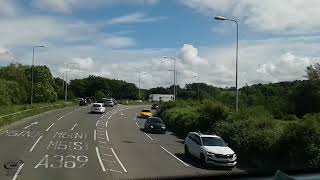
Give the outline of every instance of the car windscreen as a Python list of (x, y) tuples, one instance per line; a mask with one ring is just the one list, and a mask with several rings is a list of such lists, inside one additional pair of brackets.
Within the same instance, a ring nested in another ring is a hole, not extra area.
[(101, 105), (99, 104), (93, 104), (93, 107), (101, 107)]
[(140, 112), (152, 112), (149, 110), (143, 110)]
[(158, 123), (164, 124), (163, 123), (163, 121), (161, 119), (157, 118), (151, 118), (149, 119), (150, 123), (155, 123), (153, 124)]
[(212, 137), (203, 137), (201, 138), (204, 146), (220, 146), (224, 147), (227, 146), (225, 142), (220, 138)]

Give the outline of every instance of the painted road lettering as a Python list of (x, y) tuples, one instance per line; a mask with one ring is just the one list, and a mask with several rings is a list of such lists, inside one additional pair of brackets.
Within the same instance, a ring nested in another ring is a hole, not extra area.
[(2, 136), (17, 137), (25, 137), (30, 138), (38, 136), (41, 132), (39, 131), (34, 131), (18, 130), (7, 130), (3, 132), (2, 135)]
[(84, 167), (87, 163), (88, 161), (88, 157), (83, 155), (78, 156), (70, 155), (65, 156), (61, 155), (58, 155), (50, 156), (47, 154), (43, 156), (43, 157), (34, 168), (66, 168), (70, 169), (75, 168), (80, 168)]
[(62, 141), (50, 141), (47, 147), (47, 150), (74, 150), (79, 151), (86, 150), (84, 151), (88, 150), (88, 143), (84, 142), (78, 142)]
[(53, 138), (69, 139), (85, 139), (87, 138), (87, 134), (86, 133), (78, 132), (72, 132), (74, 133), (66, 132), (55, 132), (55, 135), (54, 133)]

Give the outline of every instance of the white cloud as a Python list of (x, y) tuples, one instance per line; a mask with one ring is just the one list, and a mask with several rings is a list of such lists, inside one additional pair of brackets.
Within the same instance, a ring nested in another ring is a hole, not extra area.
[(112, 37), (106, 38), (102, 40), (101, 39), (101, 44), (106, 47), (112, 49), (120, 49), (133, 47), (137, 44), (135, 40), (131, 38), (122, 36), (114, 36)]
[(93, 9), (100, 8), (112, 5), (121, 4), (141, 5), (145, 4), (147, 5), (151, 5), (155, 4), (159, 1), (157, 0), (89, 0), (39, 0), (32, 0), (32, 4), (33, 6), (38, 8), (43, 11), (62, 13), (69, 14), (76, 10), (81, 9)]
[(286, 32), (302, 33), (315, 32), (320, 26), (320, 22), (316, 18), (320, 16), (320, 12), (317, 7), (320, 7), (320, 1), (316, 0), (310, 0), (306, 1), (300, 0), (270, 0), (266, 1), (250, 0), (181, 0), (180, 2), (193, 9), (201, 13), (211, 16), (211, 18), (216, 15), (225, 15), (231, 18), (240, 19), (241, 22), (259, 31), (275, 32), (279, 33)]
[(184, 44), (183, 46), (178, 53), (178, 56), (184, 61), (188, 64), (195, 65), (204, 65), (208, 64), (207, 60), (203, 59), (204, 58), (199, 57), (198, 53), (198, 49), (189, 44)]
[(17, 15), (18, 13), (18, 8), (16, 4), (15, 4), (13, 0), (1, 0), (0, 3), (0, 15), (4, 17), (12, 17)]
[(148, 17), (143, 13), (132, 13), (134, 14), (129, 14), (118, 17), (113, 18), (108, 21), (107, 23), (110, 24), (124, 24), (141, 23), (150, 22), (162, 20), (167, 18), (163, 17)]

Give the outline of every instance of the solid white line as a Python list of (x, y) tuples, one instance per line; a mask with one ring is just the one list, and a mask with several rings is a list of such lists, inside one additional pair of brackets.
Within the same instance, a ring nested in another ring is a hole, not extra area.
[(29, 151), (30, 152), (32, 152), (35, 147), (42, 137), (41, 135), (36, 141)]
[(102, 159), (102, 161), (103, 161), (114, 163), (118, 163), (116, 161), (106, 160), (107, 159)]
[(110, 154), (101, 153), (102, 155), (109, 156), (114, 156)]
[(160, 146), (161, 148), (173, 157), (179, 161), (186, 166), (190, 166), (189, 165), (174, 155), (166, 149), (164, 147)]
[(97, 127), (99, 123), (99, 119), (96, 123), (96, 125)]
[(61, 119), (65, 116), (61, 116), (61, 117), (56, 120), (59, 120)]
[(118, 162), (124, 171), (124, 172), (128, 172), (127, 171), (121, 162), (113, 149), (114, 148), (110, 148)]
[(109, 121), (106, 121), (105, 126), (107, 129), (108, 122)]
[(96, 147), (96, 153), (100, 164), (103, 171), (105, 172), (106, 170), (101, 159), (99, 152), (98, 147)]
[(123, 172), (111, 169), (106, 169), (106, 170), (119, 173), (121, 173)]
[(96, 130), (94, 130), (94, 141), (96, 141)]
[(144, 133), (150, 140), (155, 140), (148, 135), (149, 134)]
[(56, 123), (52, 123), (45, 131), (49, 131), (49, 129)]
[(136, 121), (136, 124), (139, 129), (140, 127)]
[(107, 130), (105, 132), (107, 140), (108, 141), (110, 141), (109, 138)]
[(12, 179), (12, 180), (16, 180), (24, 164), (25, 163), (22, 163), (17, 170), (13, 178)]

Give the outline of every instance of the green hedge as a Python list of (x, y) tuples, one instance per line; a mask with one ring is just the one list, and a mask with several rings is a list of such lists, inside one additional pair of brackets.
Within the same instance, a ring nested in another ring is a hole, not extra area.
[(206, 101), (201, 103), (180, 102), (162, 103), (157, 113), (167, 124), (168, 128), (174, 131), (177, 135), (186, 136), (188, 132), (193, 131), (210, 132), (220, 135), (238, 155), (241, 166), (252, 168), (297, 168), (308, 167), (315, 168), (320, 167), (320, 114), (305, 115), (302, 119), (298, 119), (294, 116), (281, 120), (274, 119), (272, 115), (262, 107), (257, 106), (253, 108), (242, 110), (237, 114), (231, 111), (223, 104)]

